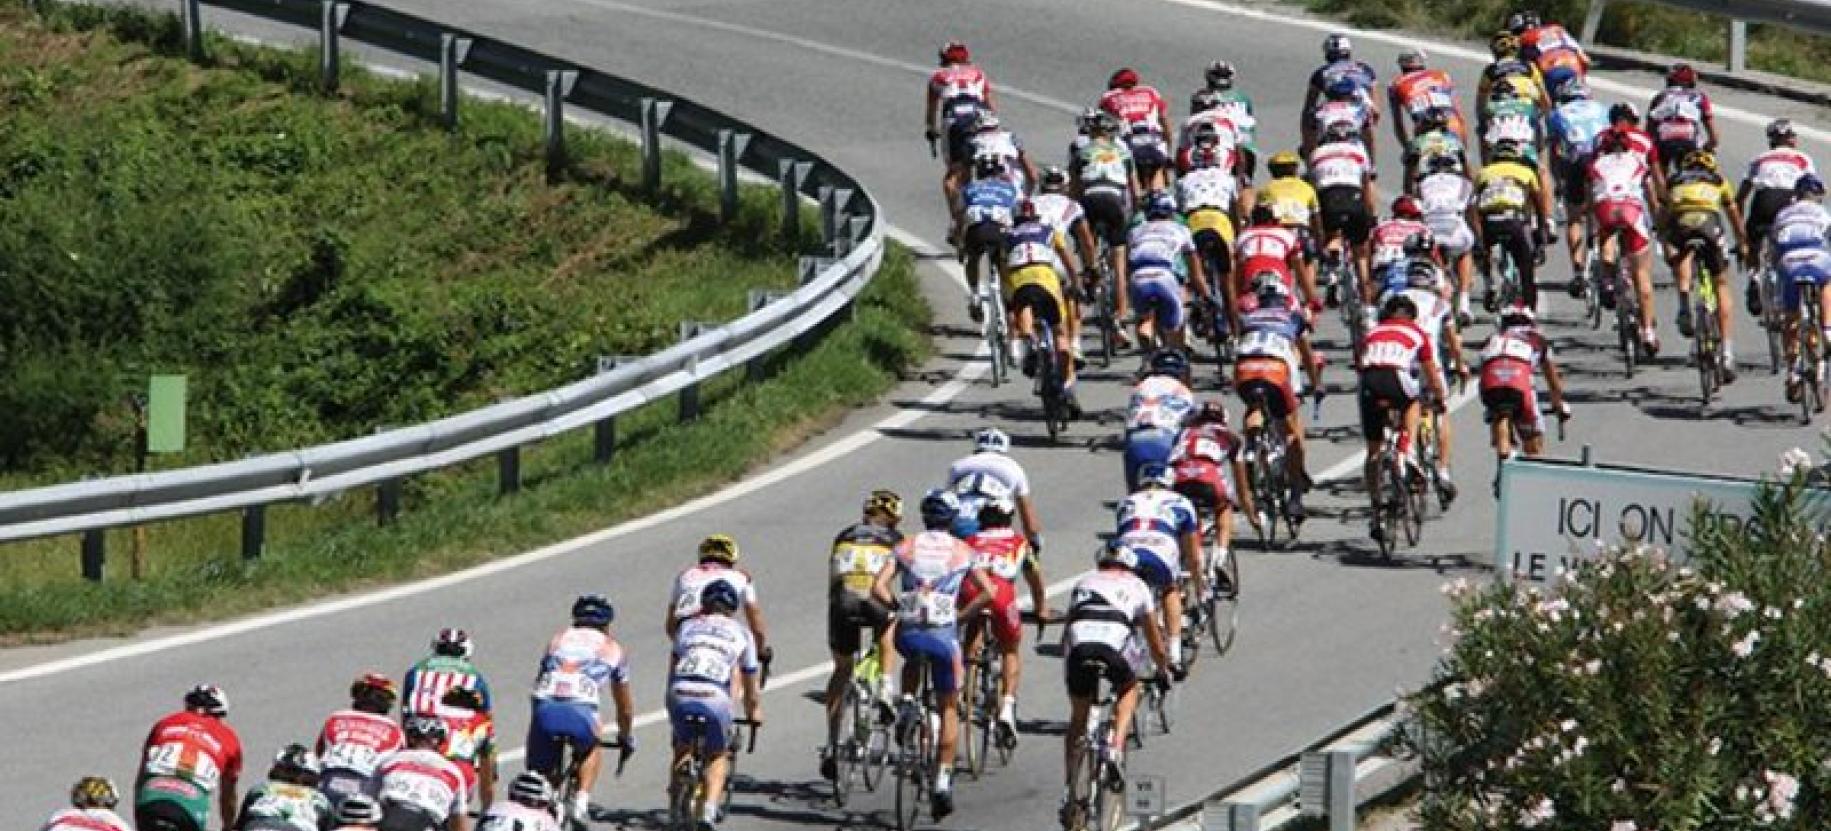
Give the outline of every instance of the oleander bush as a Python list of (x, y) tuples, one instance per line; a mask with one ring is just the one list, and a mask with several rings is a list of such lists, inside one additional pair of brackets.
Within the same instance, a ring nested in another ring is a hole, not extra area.
[(1436, 831), (1632, 831), (1706, 829), (1823, 829), (1831, 818), (1831, 550), (1822, 531), (1822, 490), (1800, 468), (1764, 486), (1752, 523), (1712, 523), (1703, 512), (1691, 518), (1692, 559), (1682, 566), (1644, 547), (1607, 551), (1545, 590), (1518, 583), (1478, 587), (1459, 581), (1444, 587), (1454, 606), (1437, 684), (1407, 699), (1417, 717), (1399, 740), (1423, 762), (1423, 794), (1416, 810), (1422, 827)]

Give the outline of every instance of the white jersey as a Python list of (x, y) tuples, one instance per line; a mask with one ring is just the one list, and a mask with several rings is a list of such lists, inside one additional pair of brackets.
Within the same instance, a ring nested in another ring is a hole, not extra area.
[(1445, 301), (1437, 288), (1425, 289), (1407, 288), (1400, 294), (1411, 299), (1418, 309), (1417, 324), (1427, 335), (1433, 355), (1442, 356), (1442, 345), (1443, 333), (1453, 311), (1449, 302)]
[(736, 673), (755, 674), (760, 668), (754, 641), (748, 629), (740, 622), (724, 615), (702, 615), (682, 624), (676, 634), (668, 683), (670, 694), (684, 692), (715, 692), (728, 694)]
[(1425, 176), (1417, 183), (1418, 199), (1426, 224), (1435, 234), (1440, 224), (1449, 227), (1458, 227), (1466, 221), (1466, 212), (1474, 196), (1474, 186), (1465, 176), (1452, 172), (1440, 172)]
[(1536, 369), (1550, 351), (1549, 343), (1534, 334), (1528, 336), (1526, 329), (1513, 329), (1497, 333), (1486, 342), (1480, 355), (1480, 362), (1485, 363), (1492, 360), (1511, 359), (1523, 362)]
[(1126, 431), (1152, 429), (1178, 431), (1195, 407), (1194, 395), (1180, 380), (1162, 375), (1153, 375), (1144, 379), (1136, 385), (1129, 398)]
[(672, 586), (671, 603), (676, 620), (684, 620), (700, 613), (700, 594), (706, 586), (716, 581), (724, 581), (736, 588), (743, 603), (747, 605), (757, 604), (757, 592), (754, 581), (748, 573), (742, 569), (716, 564), (703, 563), (684, 570), (677, 576)]
[(1755, 157), (1749, 164), (1746, 181), (1759, 188), (1768, 189), (1792, 190), (1801, 176), (1817, 173), (1812, 159), (1804, 153), (1792, 147), (1778, 147), (1766, 151)]
[(1117, 510), (1115, 532), (1129, 540), (1136, 535), (1151, 535), (1168, 544), (1172, 555), (1169, 562), (1175, 562), (1180, 538), (1184, 533), (1199, 532), (1199, 518), (1193, 504), (1188, 498), (1175, 491), (1159, 488), (1146, 488), (1128, 495), (1120, 504)]
[(51, 816), (41, 828), (41, 831), (132, 831), (132, 827), (122, 818), (111, 810), (99, 808), (85, 809), (70, 808), (58, 811)]
[(1031, 201), (1036, 207), (1038, 216), (1042, 223), (1066, 239), (1069, 235), (1073, 226), (1084, 218), (1084, 210), (1078, 201), (1064, 194), (1046, 193), (1034, 196)]
[(1078, 581), (1070, 595), (1068, 621), (1064, 635), (1064, 646), (1069, 648), (1084, 643), (1103, 644), (1123, 652), (1137, 648), (1136, 627), (1155, 611), (1155, 603), (1152, 590), (1132, 572), (1113, 569), (1099, 569)]
[(1014, 498), (1026, 498), (1031, 494), (1026, 472), (1015, 460), (1004, 454), (986, 451), (972, 454), (956, 461), (949, 467), (948, 480), (950, 489), (954, 489), (964, 479), (974, 474), (981, 474), (1004, 485)]
[(1204, 208), (1210, 208), (1226, 211), (1231, 210), (1237, 194), (1237, 179), (1231, 172), (1217, 167), (1207, 167), (1192, 170), (1178, 178), (1176, 187), (1179, 205), (1185, 213)]
[(1770, 234), (1774, 244), (1783, 254), (1801, 251), (1818, 251), (1827, 248), (1827, 231), (1831, 229), (1831, 214), (1819, 203), (1802, 200), (1789, 205), (1777, 213)]
[(439, 752), (425, 749), (404, 749), (388, 755), (379, 766), (381, 781), (379, 800), (383, 805), (394, 804), (413, 807), (427, 813), (440, 822), (467, 812), (467, 798), (463, 775), (458, 767)]
[(498, 801), (479, 821), (475, 831), (562, 831), (561, 827), (549, 810), (534, 808), (507, 801)]
[(1300, 356), (1296, 344), (1282, 333), (1272, 329), (1262, 328), (1249, 331), (1241, 336), (1236, 346), (1236, 355), (1243, 357), (1273, 357), (1285, 362), (1293, 394), (1300, 396), (1306, 391), (1307, 373), (1302, 372)]
[(1309, 161), (1310, 176), (1312, 183), (1318, 191), (1332, 187), (1362, 187), (1366, 173), (1372, 166), (1366, 151), (1358, 141), (1326, 143), (1313, 151)]
[(1183, 258), (1194, 253), (1195, 248), (1191, 232), (1180, 222), (1172, 219), (1146, 221), (1134, 227), (1128, 236), (1128, 260), (1131, 274), (1149, 271), (1165, 271), (1180, 274)]

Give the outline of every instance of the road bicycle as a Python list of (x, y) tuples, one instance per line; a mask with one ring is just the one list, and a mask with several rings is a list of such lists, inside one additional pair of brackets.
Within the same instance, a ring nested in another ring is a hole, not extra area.
[[(688, 715), (682, 719), (689, 737), (689, 753), (673, 766), (669, 786), (669, 813), (668, 828), (672, 831), (694, 831), (706, 805), (705, 771), (713, 759), (706, 749), (706, 735), (715, 725), (702, 715)], [(724, 752), (729, 756), (726, 784), (717, 807), (717, 815), (722, 817), (728, 812), (739, 758), (734, 749), (743, 745), (746, 753), (754, 752), (759, 722), (749, 719), (733, 719), (733, 727)]]
[(1192, 667), (1200, 656), (1204, 635), (1212, 642), (1217, 659), (1229, 651), (1237, 633), (1240, 582), (1238, 561), (1231, 550), (1222, 546), (1218, 538), (1218, 525), (1214, 519), (1212, 510), (1204, 508), (1202, 512), (1202, 558), (1206, 587), (1200, 597), (1196, 596), (1193, 579), (1186, 575), (1181, 579), (1179, 590), (1183, 592), (1184, 625), (1182, 632), (1184, 666)]
[(1291, 483), (1288, 468), (1288, 443), (1282, 420), (1270, 418), (1262, 394), (1256, 393), (1248, 399), (1246, 421), (1252, 423), (1254, 414), (1258, 413), (1257, 423), (1247, 428), (1243, 440), (1249, 487), (1262, 520), (1256, 528), (1262, 550), (1276, 550), (1279, 545), (1279, 520), (1283, 518), (1288, 539), (1295, 540), (1299, 527), (1290, 521), (1288, 501)]
[(1797, 379), (1797, 402), (1800, 406), (1801, 424), (1810, 424), (1814, 416), (1826, 408), (1825, 378), (1826, 348), (1821, 328), (1821, 302), (1818, 285), (1809, 278), (1797, 281), (1795, 287), (1800, 299), (1800, 308), (1795, 326), (1797, 333), (1797, 352), (1792, 369), (1792, 377)]
[(1788, 324), (1780, 296), (1779, 274), (1772, 261), (1770, 250), (1764, 244), (1756, 274), (1751, 277), (1755, 282), (1757, 294), (1761, 301), (1762, 311), (1760, 318), (1767, 340), (1770, 363), (1770, 374), (1779, 374), (1783, 368), (1784, 345), (1783, 334)]
[(1056, 440), (1067, 427), (1072, 415), (1069, 403), (1061, 357), (1056, 350), (1053, 329), (1048, 322), (1039, 318), (1035, 322), (1035, 331), (1029, 341), (1030, 354), (1036, 363), (1034, 390), (1041, 400), (1045, 424), (1051, 441)]
[(884, 776), (890, 741), (889, 727), (877, 716), (878, 700), (877, 693), (883, 677), (883, 668), (876, 638), (872, 637), (855, 651), (851, 683), (847, 686), (840, 712), (839, 745), (833, 749), (837, 771), (834, 787), (835, 804), (844, 808), (856, 788), (874, 792)]
[[(966, 769), (976, 779), (982, 777), (990, 759), (996, 756), (1001, 767), (1008, 765), (1016, 745), (1016, 734), (1004, 735), (998, 718), (1005, 690), (1003, 674), (1003, 653), (997, 646), (991, 628), (991, 611), (982, 611), (973, 626), (977, 632), (977, 647), (964, 663), (965, 677), (961, 689), (960, 714), (960, 741), (966, 757)], [(969, 632), (968, 641), (976, 640)]]
[[(1519, 455), (1522, 441), (1518, 428), (1518, 413), (1514, 405), (1510, 403), (1498, 407), (1491, 413), (1495, 424), (1499, 425), (1510, 438), (1511, 445), (1510, 452), (1503, 454), (1496, 448), (1495, 471), (1491, 484), (1492, 493), (1495, 499), (1500, 499), (1501, 470), (1506, 459)], [(1560, 413), (1557, 417), (1557, 438), (1560, 443), (1565, 440), (1567, 423), (1571, 415)], [(1539, 422), (1543, 424), (1543, 413)]]
[(1107, 265), (1107, 244), (1102, 240), (1099, 245), (1099, 261), (1094, 270), (1095, 282), (1092, 287), (1091, 297), (1094, 314), (1093, 319), (1098, 335), (1098, 360), (1102, 368), (1109, 367), (1118, 350), (1118, 323), (1115, 304), (1115, 282)]
[(938, 748), (941, 720), (932, 689), (932, 673), (929, 658), (916, 658), (920, 678), (914, 694), (905, 692), (897, 708), (891, 766), (895, 776), (894, 813), (896, 831), (909, 831), (914, 828), (922, 808), (929, 805), (932, 814), (932, 794), (938, 771)]
[(1089, 659), (1082, 664), (1082, 668), (1097, 675), (1097, 696), (1089, 711), (1085, 730), (1076, 737), (1068, 759), (1068, 793), (1060, 818), (1064, 831), (1117, 831), (1125, 816), (1124, 805), (1125, 781), (1124, 762), (1110, 745), (1109, 738), (1115, 731), (1114, 713), (1117, 697), (1107, 676), (1106, 663)]
[(1486, 259), (1488, 267), (1483, 269), (1484, 291), (1484, 309), (1491, 314), (1519, 302), (1523, 294), (1519, 267), (1515, 261), (1506, 240), (1499, 239), (1489, 241)]
[[(1614, 298), (1614, 320), (1618, 343), (1628, 379), (1633, 379), (1640, 352), (1639, 295), (1633, 279), (1631, 267), (1625, 267), (1623, 261), (1624, 252), (1618, 251), (1614, 261), (1600, 261), (1601, 275), (1597, 289), (1611, 291)], [(1598, 248), (1620, 235), (1620, 229), (1608, 231), (1596, 244)]]
[(982, 335), (990, 355), (991, 367), (991, 382), (994, 387), (1002, 385), (1009, 375), (1010, 361), (1008, 323), (998, 277), (994, 275), (982, 275), (976, 300), (982, 317)]
[(1704, 252), (1711, 243), (1692, 236), (1684, 244), (1685, 255), (1691, 258), (1694, 271), (1692, 307), (1693, 324), (1692, 355), (1698, 371), (1702, 402), (1701, 409), (1706, 409), (1723, 384), (1721, 338), (1717, 316), (1717, 281), (1719, 276), (1711, 271)]
[(1408, 547), (1416, 545), (1421, 535), (1425, 493), (1410, 463), (1400, 449), (1400, 440), (1403, 430), (1403, 411), (1381, 404), (1387, 415), (1387, 425), (1376, 460), (1373, 503), (1376, 521), (1384, 528), (1377, 540), (1382, 557), (1390, 559), (1396, 549), (1398, 537), (1402, 533)]
[[(586, 757), (576, 753), (570, 735), (554, 735), (547, 740), (560, 749), (553, 767), (538, 772), (553, 786), (554, 797), (550, 806), (556, 818), (571, 831), (586, 831), (586, 818), (571, 814), (580, 789), (579, 772)], [(598, 748), (620, 750), (625, 746), (622, 738), (612, 739), (599, 739)], [(618, 761), (616, 775), (621, 777), (628, 755), (621, 755)]]
[(1586, 214), (1583, 224), (1583, 239), (1587, 241), (1583, 262), (1573, 264), (1577, 271), (1572, 280), (1580, 280), (1579, 285), (1583, 287), (1584, 319), (1588, 321), (1592, 330), (1600, 330), (1603, 318), (1600, 297), (1600, 247), (1596, 239), (1593, 217)]

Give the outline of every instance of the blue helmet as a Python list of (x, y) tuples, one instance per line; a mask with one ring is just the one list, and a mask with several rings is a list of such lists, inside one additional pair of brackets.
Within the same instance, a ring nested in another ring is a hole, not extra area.
[(1351, 97), (1357, 94), (1360, 86), (1350, 77), (1343, 75), (1328, 82), (1324, 90), (1326, 96), (1331, 99), (1343, 99)]
[(932, 529), (937, 529), (950, 527), (961, 510), (960, 500), (952, 491), (937, 488), (929, 491), (920, 503), (920, 509), (925, 527)]
[(1800, 197), (1823, 196), (1826, 192), (1826, 186), (1823, 180), (1817, 175), (1808, 173), (1801, 176), (1796, 182), (1794, 188), (1795, 194)]
[(1186, 377), (1189, 371), (1189, 365), (1187, 357), (1179, 351), (1172, 349), (1166, 349), (1156, 353), (1150, 358), (1149, 375), (1166, 375), (1178, 378)]
[(1166, 219), (1174, 216), (1177, 212), (1177, 206), (1175, 200), (1167, 191), (1159, 189), (1150, 192), (1146, 195), (1143, 208), (1147, 219)]
[(1140, 488), (1153, 486), (1165, 488), (1173, 487), (1175, 483), (1175, 474), (1167, 464), (1153, 462), (1142, 465), (1138, 470), (1137, 479)]
[(608, 599), (600, 594), (587, 594), (579, 597), (573, 604), (571, 613), (574, 624), (580, 626), (601, 627), (608, 626), (614, 619), (614, 608)]
[(738, 589), (726, 580), (716, 580), (702, 587), (699, 598), (700, 607), (703, 612), (729, 614), (736, 611), (742, 604)]

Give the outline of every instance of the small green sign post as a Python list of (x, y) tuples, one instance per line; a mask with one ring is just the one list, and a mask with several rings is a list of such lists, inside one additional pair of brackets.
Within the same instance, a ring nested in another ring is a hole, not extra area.
[(187, 378), (183, 375), (155, 375), (150, 378), (148, 398), (146, 449), (147, 453), (171, 454), (183, 452), (186, 438), (186, 394)]

